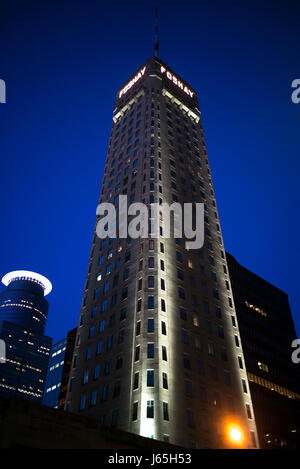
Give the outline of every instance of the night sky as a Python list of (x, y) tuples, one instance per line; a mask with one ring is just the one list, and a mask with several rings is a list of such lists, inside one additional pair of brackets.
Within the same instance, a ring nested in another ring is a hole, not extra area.
[(153, 54), (154, 36), (154, 6), (159, 5), (160, 57), (198, 92), (208, 152), (226, 249), (243, 265), (288, 293), (299, 338), (300, 334), (299, 261), (298, 235), (299, 227), (299, 155), (300, 105), (291, 102), (291, 82), (300, 76), (300, 47), (299, 43), (300, 1), (166, 1), (160, 2), (87, 0), (83, 1), (25, 1), (2, 0), (0, 8), (0, 78), (7, 82), (7, 104), (0, 104), (1, 206), (1, 277), (10, 270), (23, 269), (36, 271), (48, 277), (53, 284), (53, 292), (47, 297), (50, 304), (46, 333), (56, 341), (64, 337), (69, 330), (77, 325), (109, 135), (116, 90)]

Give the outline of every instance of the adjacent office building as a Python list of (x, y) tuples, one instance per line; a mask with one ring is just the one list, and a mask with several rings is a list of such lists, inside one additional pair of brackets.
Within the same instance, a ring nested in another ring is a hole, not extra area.
[[(136, 71), (117, 93), (100, 198), (100, 202), (112, 202), (119, 212), (120, 195), (127, 195), (129, 204), (140, 202), (145, 204), (204, 203), (204, 246), (200, 249), (186, 248), (186, 238), (164, 237), (165, 212), (160, 211), (158, 221), (158, 237), (100, 239), (94, 231), (78, 328), (66, 405), (67, 410), (95, 418), (102, 423), (144, 436), (192, 448), (258, 447), (253, 410), (223, 242), (196, 91), (184, 80), (157, 57), (152, 57)], [(155, 229), (150, 219), (150, 233)]]
[(64, 408), (66, 391), (71, 367), (77, 329), (75, 328), (68, 333), (66, 338), (52, 345), (49, 362), (45, 388), (43, 404), (55, 408)]
[(300, 365), (293, 363), (291, 356), (293, 351), (292, 342), (297, 337), (295, 330), (287, 295), (282, 291), (239, 264), (232, 255), (226, 253), (227, 259), (244, 355), (252, 399), (258, 434), (261, 448), (300, 448)]
[(52, 345), (50, 356), (47, 375), (44, 395), (43, 400), (43, 404), (54, 408), (58, 408), (59, 398), (62, 378), (64, 365), (67, 338), (64, 339)]
[(16, 271), (6, 274), (1, 280), (7, 288), (0, 294), (0, 338), (5, 344), (5, 353), (0, 362), (0, 395), (6, 397), (14, 396), (28, 399), (38, 402), (42, 401), (52, 339), (44, 335), (48, 310), (48, 303), (45, 297), (52, 289), (50, 281), (40, 274), (28, 271)]

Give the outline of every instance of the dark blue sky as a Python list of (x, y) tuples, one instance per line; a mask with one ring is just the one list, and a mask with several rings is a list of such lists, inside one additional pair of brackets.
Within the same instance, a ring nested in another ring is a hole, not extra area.
[[(0, 77), (7, 83), (7, 104), (0, 104), (1, 204), (1, 276), (13, 269), (30, 269), (46, 275), (53, 282), (53, 291), (48, 297), (50, 308), (46, 333), (58, 340), (77, 324), (106, 152), (116, 91), (143, 62), (152, 55), (154, 38), (154, 3), (139, 1), (29, 1), (2, 0), (0, 10)], [(298, 222), (299, 210), (299, 165), (300, 106), (291, 102), (291, 81), (300, 77), (300, 48), (299, 41), (300, 1), (170, 1), (156, 2), (160, 9), (160, 57), (198, 91), (204, 129), (226, 249), (242, 264), (288, 293), (299, 337), (300, 325)]]

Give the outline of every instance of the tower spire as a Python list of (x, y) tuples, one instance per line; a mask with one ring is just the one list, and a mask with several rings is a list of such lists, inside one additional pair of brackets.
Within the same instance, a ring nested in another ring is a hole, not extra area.
[(157, 58), (159, 54), (159, 41), (158, 24), (158, 8), (155, 8), (155, 45), (154, 49), (155, 55)]

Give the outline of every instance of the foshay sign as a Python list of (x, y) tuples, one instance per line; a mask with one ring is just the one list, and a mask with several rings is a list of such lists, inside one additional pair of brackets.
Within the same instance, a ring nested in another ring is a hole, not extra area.
[(119, 94), (119, 98), (120, 98), (144, 75), (146, 68), (146, 66), (138, 72), (134, 77), (125, 87), (120, 90)]
[(189, 96), (192, 98), (194, 94), (194, 92), (193, 92), (185, 85), (173, 74), (164, 67), (162, 65), (160, 70), (162, 74), (166, 73), (167, 78), (171, 81), (181, 89)]

